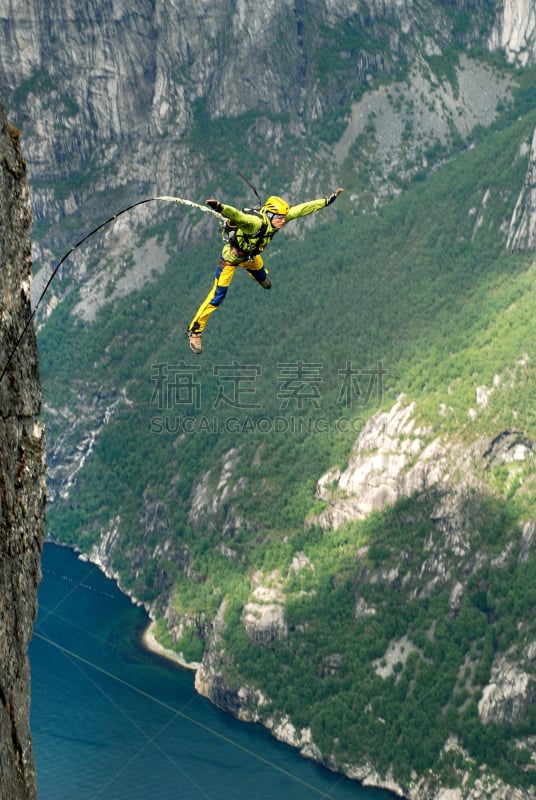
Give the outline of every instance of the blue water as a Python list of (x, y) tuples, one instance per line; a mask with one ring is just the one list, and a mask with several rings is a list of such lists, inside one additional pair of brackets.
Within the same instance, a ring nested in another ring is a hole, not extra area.
[(367, 789), (300, 757), (295, 750), (275, 741), (261, 726), (240, 723), (195, 694), (192, 674), (143, 649), (139, 638), (148, 621), (143, 610), (133, 605), (95, 566), (80, 561), (71, 550), (46, 544), (43, 557), (43, 579), (39, 594), (39, 614), (30, 651), (32, 674), (32, 730), (40, 800), (203, 800), (302, 800), (325, 796), (335, 800), (387, 800), (394, 796), (384, 791)]

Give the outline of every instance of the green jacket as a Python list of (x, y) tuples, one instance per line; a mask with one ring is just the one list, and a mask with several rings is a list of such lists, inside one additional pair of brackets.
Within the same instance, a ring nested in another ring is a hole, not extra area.
[[(256, 248), (261, 251), (268, 245), (278, 229), (272, 226), (264, 208), (257, 214), (249, 213), (239, 210), (229, 205), (223, 204), (221, 214), (239, 227), (235, 238), (240, 250), (230, 244), (225, 245), (222, 252), (223, 259), (232, 263), (239, 263), (244, 260), (244, 253), (248, 253), (249, 243), (247, 237), (258, 233), (262, 226), (267, 225), (263, 237), (255, 241)], [(325, 197), (314, 200), (291, 206), (286, 216), (285, 226), (289, 221), (317, 212), (328, 204)]]

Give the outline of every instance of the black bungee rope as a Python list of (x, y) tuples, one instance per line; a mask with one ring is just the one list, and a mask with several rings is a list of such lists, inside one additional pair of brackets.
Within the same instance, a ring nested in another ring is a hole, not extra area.
[(36, 313), (54, 278), (62, 265), (73, 252), (93, 235), (125, 213), (136, 207), (150, 202), (159, 201), (173, 202), (184, 205), (190, 206), (214, 215), (221, 221), (221, 215), (210, 208), (186, 199), (170, 196), (159, 196), (140, 200), (124, 208), (97, 226), (71, 247), (54, 268), (46, 283), (34, 308), (24, 326), (21, 333), (12, 349), (0, 375), (0, 382), (2, 381), (22, 340), (34, 318)]

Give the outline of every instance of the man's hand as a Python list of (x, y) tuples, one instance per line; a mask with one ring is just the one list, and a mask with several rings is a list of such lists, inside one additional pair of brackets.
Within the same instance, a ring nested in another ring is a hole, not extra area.
[(344, 189), (340, 187), (335, 191), (327, 198), (326, 199), (326, 205), (329, 205), (333, 203), (336, 199), (344, 190)]
[(214, 199), (206, 199), (206, 204), (216, 212), (221, 214), (223, 207), (222, 203)]

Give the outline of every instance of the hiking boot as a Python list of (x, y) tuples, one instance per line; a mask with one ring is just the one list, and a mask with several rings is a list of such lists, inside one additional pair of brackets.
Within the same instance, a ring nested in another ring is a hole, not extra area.
[(201, 354), (202, 350), (202, 333), (196, 333), (188, 329), (185, 334), (188, 336), (190, 349), (197, 355)]
[(272, 285), (271, 281), (269, 277), (266, 277), (264, 280), (259, 282), (262, 287), (266, 289), (271, 289)]

